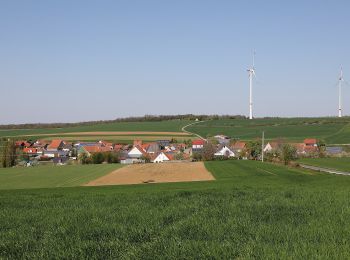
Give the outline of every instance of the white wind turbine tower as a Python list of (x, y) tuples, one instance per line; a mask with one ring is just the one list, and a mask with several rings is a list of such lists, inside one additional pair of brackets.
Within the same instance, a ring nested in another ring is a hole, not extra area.
[(338, 85), (339, 91), (338, 89), (339, 93), (339, 97), (338, 110), (338, 117), (342, 117), (342, 82), (344, 81), (343, 76), (343, 72), (342, 68), (341, 68), (339, 80)]
[(253, 101), (252, 94), (253, 80), (253, 76), (255, 76), (255, 52), (254, 50), (253, 57), (253, 64), (252, 68), (248, 69), (247, 69), (249, 76), (250, 96), (249, 94), (249, 119), (253, 119)]

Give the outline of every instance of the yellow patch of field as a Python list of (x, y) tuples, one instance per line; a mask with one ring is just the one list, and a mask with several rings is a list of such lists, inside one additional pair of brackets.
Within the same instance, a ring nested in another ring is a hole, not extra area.
[(211, 173), (206, 169), (203, 162), (181, 162), (181, 163), (137, 164), (131, 165), (124, 167), (104, 176), (92, 181), (85, 185), (86, 186), (122, 185), (131, 184), (153, 183), (176, 182), (206, 181), (216, 180)]

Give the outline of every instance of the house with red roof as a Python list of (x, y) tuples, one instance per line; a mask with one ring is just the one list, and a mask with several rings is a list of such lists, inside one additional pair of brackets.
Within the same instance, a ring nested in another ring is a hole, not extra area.
[(304, 142), (305, 146), (312, 146), (317, 147), (317, 139), (311, 138), (307, 138), (309, 139), (305, 139)]
[(242, 141), (238, 141), (236, 142), (231, 146), (231, 150), (234, 152), (239, 153), (245, 149), (246, 147), (246, 143)]
[(100, 144), (95, 144), (97, 145), (93, 145), (81, 146), (78, 152), (79, 154), (84, 153), (90, 156), (95, 153), (104, 152), (111, 152), (110, 147), (101, 146)]
[(47, 150), (50, 151), (55, 151), (62, 150), (65, 144), (65, 142), (63, 140), (55, 139), (54, 140), (53, 139), (49, 145), (48, 144)]
[(167, 162), (173, 160), (173, 156), (170, 155), (166, 153), (162, 152), (157, 152), (159, 153), (154, 154), (151, 159), (151, 162), (154, 163), (158, 163)]
[(265, 146), (263, 150), (266, 154), (267, 153), (274, 151), (278, 151), (280, 148), (281, 150), (282, 144), (281, 142), (268, 142)]
[(195, 139), (197, 140), (193, 140), (192, 143), (192, 150), (193, 152), (197, 152), (202, 150), (205, 144), (205, 140), (201, 139)]
[(137, 145), (138, 146), (134, 146), (128, 153), (128, 157), (130, 158), (134, 158), (139, 159), (144, 156), (147, 156), (148, 154), (146, 152), (141, 146)]
[(27, 147), (23, 149), (23, 153), (30, 156), (35, 156), (43, 154), (43, 150), (42, 149)]
[(30, 142), (22, 140), (18, 141), (16, 141), (15, 144), (16, 147), (20, 148), (24, 148), (31, 147), (32, 145)]

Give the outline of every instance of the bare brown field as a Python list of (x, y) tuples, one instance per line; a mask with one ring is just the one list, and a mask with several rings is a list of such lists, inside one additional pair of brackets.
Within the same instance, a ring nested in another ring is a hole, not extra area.
[(181, 163), (171, 163), (149, 164), (140, 164), (130, 165), (119, 169), (111, 173), (90, 182), (83, 186), (95, 186), (116, 185), (137, 184), (154, 183), (177, 182), (206, 181), (216, 180), (211, 173), (206, 169), (203, 162), (185, 162)]

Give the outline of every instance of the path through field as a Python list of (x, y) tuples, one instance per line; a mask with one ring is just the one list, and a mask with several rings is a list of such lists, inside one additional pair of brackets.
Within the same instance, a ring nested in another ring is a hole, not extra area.
[(207, 122), (205, 121), (196, 121), (198, 122), (194, 122), (187, 125), (181, 128), (183, 129), (181, 129), (185, 134), (192, 135), (196, 136), (203, 140), (207, 140), (204, 138), (200, 135), (196, 133), (188, 131), (187, 129), (186, 131), (186, 128), (194, 125), (200, 123)]
[(211, 173), (207, 170), (202, 162), (197, 162), (191, 163), (186, 162), (182, 163), (171, 163), (149, 164), (137, 164), (124, 167), (104, 176), (92, 181), (84, 186), (93, 186), (116, 185), (133, 184), (152, 183), (175, 182), (205, 181), (215, 180)]

